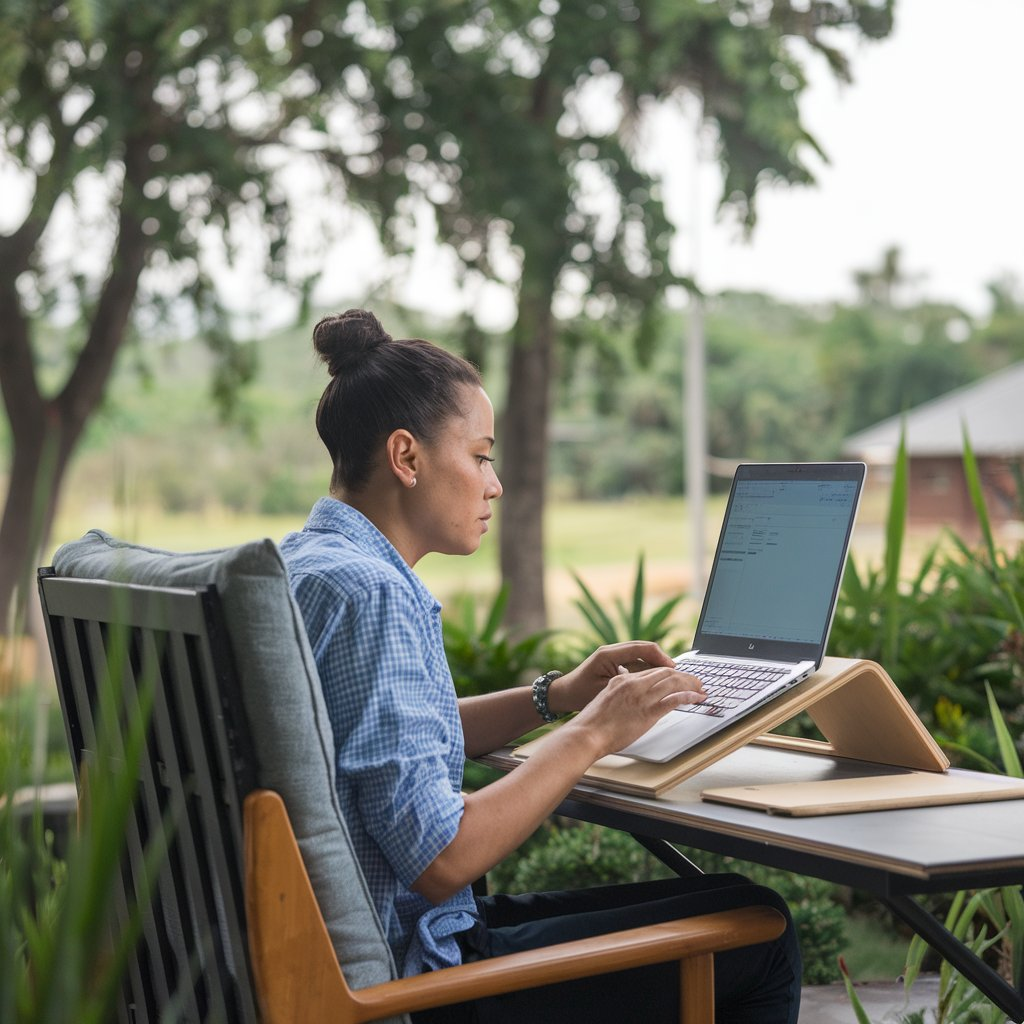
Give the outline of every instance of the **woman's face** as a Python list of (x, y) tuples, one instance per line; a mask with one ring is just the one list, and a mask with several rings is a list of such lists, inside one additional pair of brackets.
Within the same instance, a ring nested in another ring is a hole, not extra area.
[(491, 453), (494, 443), (494, 414), (490, 400), (482, 388), (466, 385), (463, 390), (461, 405), (465, 414), (447, 419), (437, 438), (423, 449), (423, 458), (418, 471), (414, 504), (418, 539), (425, 544), (424, 554), (429, 551), (451, 554), (469, 554), (477, 550), (491, 518), (490, 502), (502, 495), (502, 488), (494, 469)]

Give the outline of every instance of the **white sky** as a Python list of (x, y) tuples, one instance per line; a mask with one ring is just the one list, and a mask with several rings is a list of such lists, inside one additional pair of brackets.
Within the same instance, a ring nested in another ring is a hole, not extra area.
[[(957, 301), (976, 314), (989, 309), (985, 283), (1011, 272), (1024, 283), (1024, 65), (1019, 52), (1024, 32), (1023, 0), (897, 0), (895, 30), (887, 40), (859, 47), (853, 59), (853, 85), (841, 86), (817, 64), (803, 104), (805, 123), (831, 160), (819, 169), (817, 187), (780, 189), (760, 195), (758, 224), (749, 244), (737, 239), (735, 230), (707, 221), (700, 227), (697, 270), (702, 286), (715, 291), (728, 287), (763, 290), (782, 298), (809, 301), (851, 298), (853, 270), (877, 267), (886, 246), (899, 245), (907, 272), (922, 274), (920, 297)], [(711, 182), (701, 188), (702, 208), (713, 206), (717, 193)]]
[[(1024, 284), (1024, 68), (1019, 50), (1024, 34), (1024, 0), (897, 0), (896, 28), (888, 40), (860, 45), (853, 54), (853, 85), (840, 85), (820, 61), (812, 62), (802, 108), (806, 126), (824, 148), (830, 163), (814, 162), (817, 186), (767, 189), (759, 195), (759, 220), (752, 238), (745, 240), (736, 225), (714, 217), (721, 184), (716, 169), (706, 163), (694, 191), (694, 141), (685, 126), (659, 133), (666, 168), (666, 207), (679, 232), (674, 251), (677, 272), (694, 272), (701, 286), (712, 292), (728, 288), (765, 291), (782, 299), (811, 302), (853, 299), (853, 271), (878, 267), (887, 246), (899, 246), (907, 274), (920, 275), (913, 297), (957, 302), (980, 317), (990, 310), (986, 284), (1011, 272)], [(413, 306), (441, 311), (458, 304), (428, 243), (415, 261), (401, 296)], [(512, 311), (509, 300), (496, 289), (487, 297), (481, 320), (502, 327)], [(696, 248), (690, 228), (697, 222)]]

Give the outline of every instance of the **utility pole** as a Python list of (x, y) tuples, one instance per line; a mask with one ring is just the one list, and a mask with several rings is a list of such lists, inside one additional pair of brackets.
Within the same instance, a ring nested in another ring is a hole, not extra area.
[(703, 599), (706, 580), (705, 531), (707, 486), (706, 366), (703, 299), (692, 292), (689, 297), (688, 336), (686, 340), (684, 401), (685, 407), (686, 459), (685, 463), (686, 491), (689, 513), (691, 549), (691, 592), (696, 602), (700, 603)]
[[(688, 333), (684, 343), (684, 380), (685, 484), (689, 514), (691, 557), (691, 594), (697, 603), (702, 602), (706, 583), (705, 531), (707, 487), (706, 343), (705, 338), (703, 297), (692, 290), (689, 295)], [(691, 214), (690, 223), (691, 259), (691, 276), (694, 286), (699, 286), (700, 242), (700, 183), (703, 117), (703, 103), (697, 101), (691, 181)]]

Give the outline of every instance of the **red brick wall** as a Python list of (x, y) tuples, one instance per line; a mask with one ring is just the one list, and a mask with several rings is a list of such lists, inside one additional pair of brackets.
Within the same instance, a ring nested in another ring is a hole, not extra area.
[[(958, 530), (971, 531), (977, 528), (976, 516), (968, 492), (961, 457), (917, 457), (910, 458), (909, 479), (908, 519), (915, 523), (945, 523)], [(1011, 460), (991, 457), (979, 457), (978, 464), (990, 519), (993, 525), (1022, 517)]]

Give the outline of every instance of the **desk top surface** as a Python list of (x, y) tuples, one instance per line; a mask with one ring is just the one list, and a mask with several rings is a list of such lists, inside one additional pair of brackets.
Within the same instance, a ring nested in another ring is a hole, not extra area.
[[(700, 793), (705, 789), (773, 782), (801, 782), (895, 773), (893, 768), (824, 756), (747, 745), (655, 798), (630, 796), (587, 785), (577, 785), (568, 799), (607, 810), (608, 823), (627, 830), (651, 832), (650, 822), (664, 823), (664, 837), (678, 842), (683, 831), (712, 833), (915, 879), (941, 880), (944, 876), (965, 876), (1010, 870), (1024, 880), (1024, 799), (795, 818), (702, 801)], [(505, 771), (517, 763), (507, 748), (481, 760)], [(953, 769), (954, 774), (978, 775)]]

